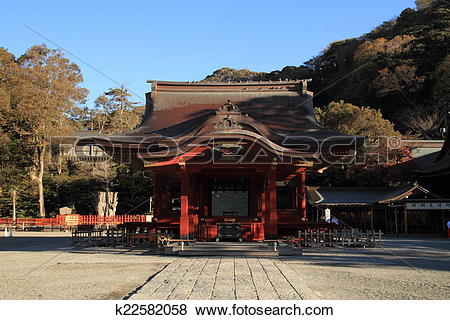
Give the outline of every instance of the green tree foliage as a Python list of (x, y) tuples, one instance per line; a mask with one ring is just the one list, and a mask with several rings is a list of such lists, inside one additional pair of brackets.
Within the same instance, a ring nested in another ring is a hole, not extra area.
[(130, 101), (131, 95), (128, 90), (123, 84), (119, 88), (111, 88), (106, 92), (98, 97), (95, 101), (93, 108), (85, 110), (83, 119), (84, 127), (90, 130), (94, 130), (101, 134), (110, 134), (124, 132), (135, 128), (140, 124), (144, 110), (144, 106), (137, 106), (138, 103)]
[(139, 115), (133, 113), (136, 103), (130, 101), (131, 95), (125, 86), (122, 85), (118, 88), (110, 88), (108, 92), (105, 92), (105, 95), (108, 99), (107, 106), (107, 110), (110, 115), (110, 127), (114, 128), (114, 130), (118, 132), (122, 132), (128, 130), (137, 126), (140, 120)]
[(415, 0), (415, 2), (417, 10), (421, 10), (430, 6), (431, 6), (434, 0)]
[(22, 155), (21, 162), (26, 169), (32, 181), (36, 184), (39, 203), (39, 216), (45, 216), (43, 175), (45, 171), (45, 158), (50, 136), (70, 133), (73, 128), (71, 127), (70, 114), (76, 108), (78, 103), (84, 102), (88, 90), (77, 86), (83, 81), (79, 67), (65, 58), (60, 50), (50, 49), (44, 45), (39, 45), (31, 48), (17, 60), (7, 56), (3, 49), (2, 70), (3, 88), (7, 88), (8, 95), (2, 94), (4, 100), (7, 95), (9, 102), (0, 109), (2, 121), (2, 133), (21, 145)]
[(144, 214), (149, 212), (149, 198), (152, 194), (150, 176), (145, 172), (137, 171), (129, 168), (128, 166), (121, 165), (117, 167), (115, 175), (111, 182), (111, 190), (118, 192), (119, 199), (118, 204), (117, 211), (123, 214), (127, 213), (130, 214)]
[(229, 68), (222, 68), (215, 71), (210, 75), (206, 76), (203, 81), (215, 82), (238, 81), (247, 81), (262, 80), (264, 73), (254, 72), (247, 69), (238, 69), (240, 70)]
[(367, 137), (366, 144), (358, 150), (357, 162), (340, 166), (338, 165), (329, 169), (323, 174), (312, 173), (310, 176), (310, 183), (318, 185), (339, 186), (361, 185), (362, 186), (395, 185), (402, 181), (408, 181), (408, 176), (394, 169), (393, 165), (409, 160), (410, 150), (405, 148), (401, 148), (392, 150), (388, 148), (389, 138), (401, 136), (395, 129), (393, 124), (389, 120), (384, 119), (380, 111), (366, 107), (360, 107), (341, 101), (337, 102), (331, 102), (324, 108), (316, 108), (316, 114), (318, 122), (323, 126), (328, 129), (348, 134)]
[(319, 123), (326, 128), (335, 131), (358, 136), (366, 136), (370, 138), (374, 138), (382, 136), (399, 136), (398, 132), (394, 130), (394, 125), (389, 121), (384, 119), (380, 111), (366, 107), (359, 107), (346, 102), (342, 101), (336, 102), (332, 101), (324, 108), (316, 108), (316, 116)]

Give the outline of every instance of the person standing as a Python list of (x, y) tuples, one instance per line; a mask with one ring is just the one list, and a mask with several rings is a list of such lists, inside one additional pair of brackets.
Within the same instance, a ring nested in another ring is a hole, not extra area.
[(448, 235), (448, 239), (450, 239), (450, 219), (447, 223), (447, 229)]

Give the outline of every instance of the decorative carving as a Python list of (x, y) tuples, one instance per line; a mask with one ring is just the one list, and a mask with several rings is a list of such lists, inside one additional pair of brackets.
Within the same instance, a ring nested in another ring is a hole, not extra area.
[(219, 108), (219, 109), (216, 113), (218, 119), (219, 119), (216, 123), (214, 127), (217, 130), (223, 131), (232, 130), (237, 130), (242, 129), (242, 126), (238, 123), (234, 117), (242, 115), (239, 109), (236, 105), (232, 104), (229, 99), (228, 102)]
[(241, 113), (239, 109), (236, 105), (232, 104), (230, 100), (228, 100), (228, 102), (219, 108), (219, 109), (216, 113), (216, 114), (221, 115), (227, 114), (225, 115), (232, 114), (238, 114), (240, 115)]
[(215, 129), (220, 130), (225, 130), (223, 131), (230, 130), (237, 130), (242, 129), (242, 126), (230, 115), (228, 115), (220, 120), (220, 121), (216, 123), (215, 128)]

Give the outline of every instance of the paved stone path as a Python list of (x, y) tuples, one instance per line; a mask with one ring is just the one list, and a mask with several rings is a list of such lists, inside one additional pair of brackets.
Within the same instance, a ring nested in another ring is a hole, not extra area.
[(178, 257), (128, 298), (135, 300), (183, 300), (187, 299), (194, 300), (222, 299), (229, 300), (257, 300), (282, 300), (315, 299), (315, 295), (306, 287), (299, 276), (286, 264), (278, 258), (234, 257)]

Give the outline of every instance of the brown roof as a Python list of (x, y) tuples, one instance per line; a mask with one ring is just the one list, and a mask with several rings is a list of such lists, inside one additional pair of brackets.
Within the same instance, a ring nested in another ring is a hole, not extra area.
[(172, 82), (152, 81), (152, 91), (147, 94), (147, 104), (142, 123), (137, 129), (118, 135), (106, 137), (94, 137), (89, 141), (108, 148), (117, 145), (119, 150), (129, 145), (134, 151), (152, 158), (176, 156), (180, 149), (179, 146), (201, 144), (211, 136), (233, 140), (233, 135), (249, 140), (256, 141), (271, 151), (294, 157), (312, 157), (317, 153), (329, 153), (328, 146), (332, 144), (338, 145), (333, 151), (330, 159), (351, 155), (355, 148), (355, 137), (333, 132), (320, 126), (315, 119), (311, 92), (307, 91), (305, 79), (299, 81), (261, 82), (208, 83)]
[(240, 108), (241, 112), (246, 114), (274, 130), (282, 132), (292, 132), (301, 129), (317, 129), (318, 125), (314, 118), (312, 98), (312, 93), (306, 90), (306, 80), (299, 81), (261, 82), (241, 82), (235, 83), (199, 82), (195, 83), (185, 82), (174, 82), (152, 81), (152, 92), (147, 94), (147, 104), (143, 122), (139, 131), (150, 132), (173, 126), (198, 117), (205, 116), (215, 111), (229, 100)]
[(416, 171), (427, 176), (431, 176), (450, 175), (450, 133), (447, 133), (447, 137), (443, 146), (441, 150), (434, 163), (424, 168)]

